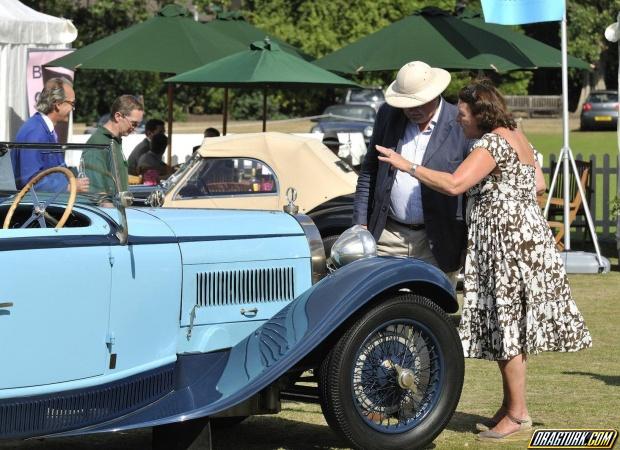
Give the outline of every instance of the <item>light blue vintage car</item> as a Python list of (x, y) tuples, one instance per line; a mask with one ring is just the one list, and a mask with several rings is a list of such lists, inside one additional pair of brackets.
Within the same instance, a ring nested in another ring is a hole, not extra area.
[[(278, 413), (283, 398), (320, 402), (328, 424), (357, 449), (390, 449), (419, 448), (431, 442), (446, 426), (457, 405), (462, 387), (464, 364), (460, 342), (448, 314), (458, 310), (454, 292), (441, 271), (412, 259), (363, 257), (326, 275), (323, 248), (315, 225), (305, 216), (274, 211), (132, 208), (127, 193), (119, 191), (118, 162), (106, 146), (0, 144), (0, 161), (6, 163), (37, 151), (40, 160), (71, 151), (103, 152), (109, 163), (110, 190), (76, 194), (74, 173), (60, 166), (47, 169), (28, 181), (0, 175), (0, 355), (0, 439), (46, 438), (152, 427), (154, 448), (194, 448), (199, 440), (208, 447), (210, 424), (238, 420), (253, 414)], [(316, 382), (312, 387), (295, 385), (301, 378)]]

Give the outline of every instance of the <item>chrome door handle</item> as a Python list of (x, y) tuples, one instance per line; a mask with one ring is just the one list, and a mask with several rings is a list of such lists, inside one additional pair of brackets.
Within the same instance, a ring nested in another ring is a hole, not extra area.
[(240, 313), (245, 316), (248, 317), (248, 316), (252, 317), (257, 315), (258, 310), (255, 306), (254, 308), (247, 309), (243, 308), (240, 309)]
[(13, 302), (3, 302), (5, 303), (0, 303), (0, 308), (9, 308), (14, 306)]

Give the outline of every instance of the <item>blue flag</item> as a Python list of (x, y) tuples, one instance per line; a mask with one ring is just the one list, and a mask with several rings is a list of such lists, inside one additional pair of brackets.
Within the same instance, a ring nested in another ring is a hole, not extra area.
[(557, 21), (561, 21), (565, 10), (565, 0), (481, 0), (485, 21), (491, 23), (496, 23), (504, 25), (516, 25), (536, 22)]

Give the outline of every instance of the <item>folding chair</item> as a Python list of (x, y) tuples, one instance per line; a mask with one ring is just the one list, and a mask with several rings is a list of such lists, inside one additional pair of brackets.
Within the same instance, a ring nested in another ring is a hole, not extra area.
[[(551, 228), (557, 230), (555, 234), (555, 240), (557, 246), (561, 251), (564, 247), (562, 240), (565, 232), (564, 221), (563, 174), (560, 170), (553, 193), (551, 198), (548, 216), (548, 223)], [(570, 196), (569, 209), (569, 228), (571, 227), (577, 216), (581, 216), (585, 219), (585, 213), (581, 194), (578, 188), (576, 179), (571, 171), (569, 181), (569, 192)], [(580, 181), (588, 198), (588, 203), (590, 203), (591, 195), (591, 162), (587, 161), (575, 160), (575, 164), (580, 177)], [(547, 195), (544, 195), (539, 198), (539, 205), (544, 209), (547, 199)], [(550, 167), (550, 173), (554, 174), (555, 166)]]

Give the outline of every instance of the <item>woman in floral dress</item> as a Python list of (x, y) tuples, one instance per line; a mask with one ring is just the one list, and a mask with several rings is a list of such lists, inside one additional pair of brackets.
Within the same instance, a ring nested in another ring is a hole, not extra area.
[(591, 336), (572, 297), (563, 263), (556, 249), (552, 233), (537, 203), (536, 194), (545, 190), (544, 179), (534, 150), (511, 116), (500, 93), (486, 80), (477, 80), (459, 92), (458, 121), (467, 137), (476, 140), (469, 155), (453, 174), (431, 170), (411, 163), (393, 150), (378, 146), (378, 151), (384, 155), (379, 159), (407, 172), (429, 187), (453, 196), (468, 192), (468, 243), (465, 267), (463, 312), (459, 329), (465, 356), (497, 361), (503, 382), (503, 402), (494, 417), (484, 424), (477, 424), (479, 440), (507, 440), (531, 429), (532, 424), (526, 404), (526, 355), (547, 351), (576, 351), (592, 346)]

